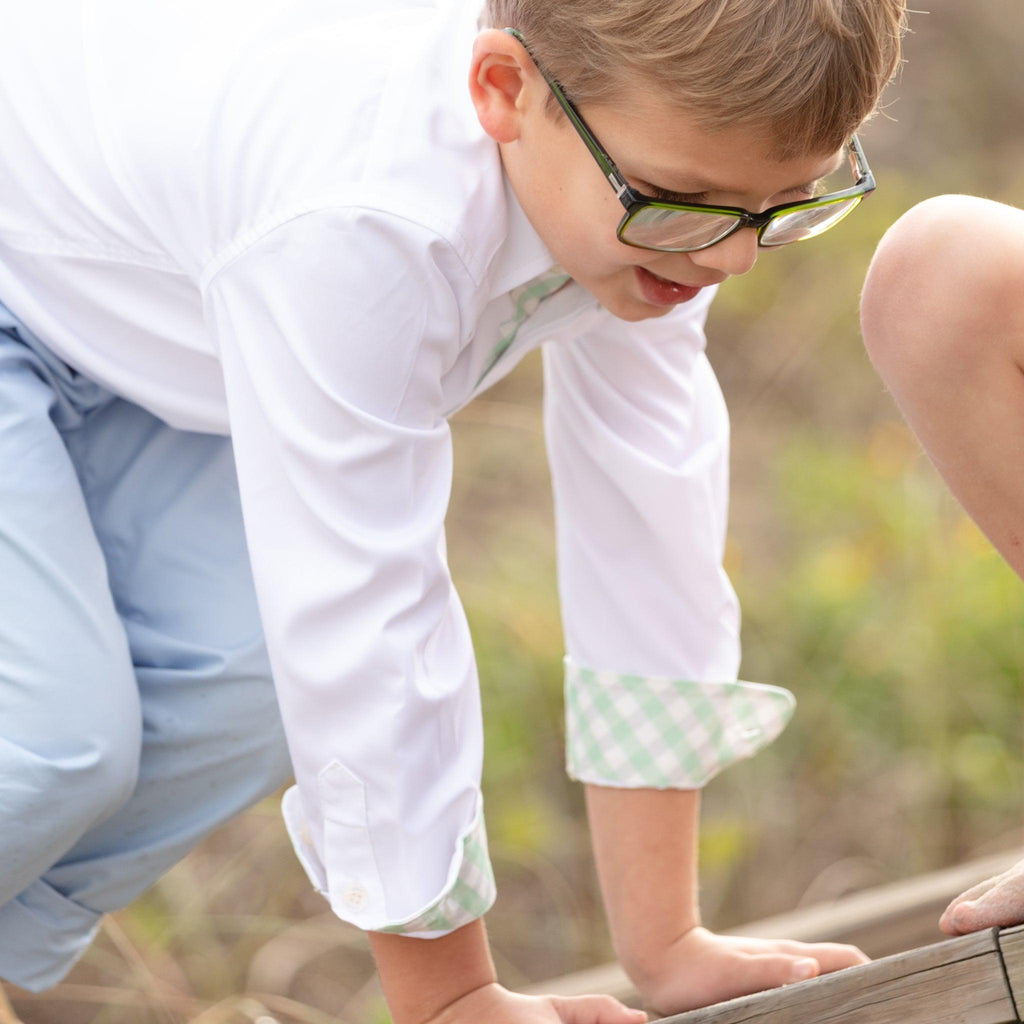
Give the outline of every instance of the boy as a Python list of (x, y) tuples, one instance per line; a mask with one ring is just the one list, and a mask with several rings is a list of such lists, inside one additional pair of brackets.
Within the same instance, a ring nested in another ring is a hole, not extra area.
[[(1019, 471), (1024, 452), (1024, 396), (1020, 391), (1024, 355), (1024, 211), (978, 197), (950, 195), (926, 200), (904, 215), (884, 236), (869, 270), (862, 301), (863, 334), (870, 356), (920, 441), (957, 498), (1018, 575), (1024, 577), (1024, 489)], [(952, 901), (939, 922), (946, 932), (958, 934), (1024, 922), (1024, 860), (1009, 871), (977, 885)]]
[[(793, 709), (786, 691), (736, 682), (738, 609), (720, 563), (725, 532), (727, 418), (703, 348), (703, 322), (714, 284), (751, 268), (758, 249), (816, 235), (850, 211), (874, 183), (853, 136), (897, 62), (903, 0), (724, 0), (492, 3), (479, 33), (475, 4), (224, 1), (56, 0), (44, 6), (8, 5), (0, 89), (4, 187), (0, 191), (0, 295), (7, 308), (0, 343), (0, 481), (3, 701), (0, 976), (37, 989), (59, 981), (106, 912), (131, 900), (207, 831), (281, 782), (287, 771), (260, 632), (261, 621), (297, 786), (286, 793), (283, 812), (302, 864), (339, 916), (367, 930), (396, 1021), (630, 1021), (641, 1017), (607, 999), (527, 1000), (496, 986), (480, 918), (494, 898), (481, 808), (479, 703), (469, 635), (444, 562), (443, 525), (452, 467), (446, 418), (545, 342), (547, 431), (558, 515), (560, 584), (566, 631), (570, 772), (586, 783), (598, 867), (617, 950), (649, 1006), (665, 1013), (860, 962), (853, 948), (717, 938), (699, 927), (694, 874), (698, 788), (722, 767), (771, 741)], [(814, 183), (840, 168), (841, 191), (822, 200)], [(258, 622), (241, 534), (242, 514), (259, 609)]]

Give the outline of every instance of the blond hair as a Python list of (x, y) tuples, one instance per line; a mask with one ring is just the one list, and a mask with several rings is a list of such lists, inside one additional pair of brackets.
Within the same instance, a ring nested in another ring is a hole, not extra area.
[(711, 131), (738, 124), (769, 131), (786, 155), (836, 151), (875, 109), (881, 91), (898, 66), (906, 0), (488, 0), (482, 20), (493, 28), (515, 27), (523, 34), (539, 66), (556, 78), (576, 105), (611, 101), (625, 87), (653, 88), (694, 117), (700, 126)]

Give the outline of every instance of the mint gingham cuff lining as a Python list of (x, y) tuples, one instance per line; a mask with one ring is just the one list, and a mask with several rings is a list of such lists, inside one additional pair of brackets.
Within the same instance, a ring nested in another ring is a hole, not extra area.
[(457, 872), (436, 901), (412, 918), (376, 930), (393, 934), (413, 935), (426, 938), (435, 937), (448, 933), (484, 915), (494, 903), (496, 896), (496, 887), (489, 858), (483, 814), (481, 809), (469, 831), (462, 837), (460, 862)]
[(567, 771), (571, 777), (584, 782), (627, 788), (691, 789), (700, 787), (733, 762), (752, 756), (777, 737), (792, 716), (796, 700), (788, 690), (749, 682), (702, 682), (604, 672), (581, 667), (566, 658)]

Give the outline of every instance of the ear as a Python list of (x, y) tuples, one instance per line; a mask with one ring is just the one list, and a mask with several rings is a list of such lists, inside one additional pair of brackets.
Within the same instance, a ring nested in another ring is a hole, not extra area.
[(479, 122), (487, 134), (498, 143), (514, 142), (519, 137), (521, 120), (525, 109), (529, 84), (536, 71), (531, 58), (519, 41), (508, 33), (495, 29), (488, 29), (481, 32), (475, 40), (469, 78), (469, 89)]

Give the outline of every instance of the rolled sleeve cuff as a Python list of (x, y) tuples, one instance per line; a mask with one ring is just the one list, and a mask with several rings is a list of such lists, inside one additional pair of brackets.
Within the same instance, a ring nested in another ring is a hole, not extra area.
[(444, 886), (434, 899), (414, 913), (396, 920), (388, 919), (381, 893), (370, 892), (364, 882), (325, 872), (313, 848), (303, 816), (297, 786), (285, 792), (282, 809), (288, 831), (299, 860), (316, 890), (327, 898), (334, 914), (364, 930), (384, 932), (428, 939), (441, 937), (484, 915), (496, 899), (496, 887), (489, 857), (481, 797), (474, 819), (458, 838)]
[(620, 674), (581, 667), (566, 658), (567, 771), (572, 778), (594, 784), (624, 788), (699, 789), (725, 768), (762, 750), (780, 734), (795, 710), (795, 697), (783, 688), (747, 682), (709, 682)]

